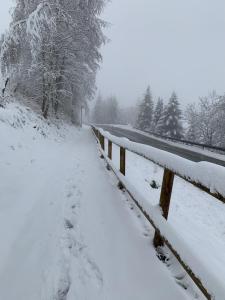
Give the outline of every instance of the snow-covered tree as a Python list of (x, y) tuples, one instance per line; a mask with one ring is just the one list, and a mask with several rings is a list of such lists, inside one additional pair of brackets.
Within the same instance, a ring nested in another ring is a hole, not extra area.
[(214, 91), (205, 97), (201, 97), (197, 105), (192, 104), (187, 107), (186, 114), (186, 119), (188, 126), (186, 133), (186, 138), (191, 141), (203, 143), (209, 145), (216, 146), (225, 147), (225, 134), (224, 136), (225, 128), (225, 96), (220, 96)]
[(102, 123), (102, 116), (103, 102), (101, 94), (99, 94), (94, 107), (93, 109), (92, 120), (94, 123), (98, 124)]
[(130, 107), (125, 107), (119, 110), (119, 123), (125, 125), (131, 125), (135, 127), (136, 126), (137, 114), (137, 110), (136, 106), (132, 106)]
[(163, 115), (164, 108), (163, 99), (159, 98), (156, 105), (154, 112), (153, 119), (153, 124), (152, 128), (155, 133), (161, 133), (160, 130), (160, 122)]
[(95, 105), (93, 111), (92, 119), (94, 123), (111, 124), (118, 124), (119, 118), (119, 106), (116, 97), (110, 97), (105, 100), (102, 100), (102, 97), (99, 95)]
[(199, 121), (198, 126), (201, 140), (208, 145), (215, 145), (217, 141), (217, 133), (219, 128), (220, 118), (219, 120), (220, 114), (220, 106), (218, 101), (218, 97), (214, 92), (207, 97), (204, 97), (200, 98), (199, 111)]
[(224, 122), (225, 116), (225, 105), (224, 98), (219, 96), (214, 92), (205, 97), (201, 97), (197, 106), (192, 105), (188, 106), (186, 113), (186, 118), (188, 123), (188, 127), (186, 135), (188, 139), (192, 141), (196, 141), (210, 145), (217, 145), (219, 146), (223, 144), (224, 140), (225, 120)]
[(150, 87), (148, 87), (143, 100), (139, 106), (139, 111), (137, 121), (137, 127), (142, 130), (151, 130), (152, 126), (153, 114), (154, 106), (151, 92)]
[(106, 109), (107, 123), (110, 124), (118, 124), (119, 110), (118, 102), (116, 98), (117, 97), (111, 97), (107, 99), (106, 104)]
[(177, 96), (175, 92), (173, 92), (170, 98), (167, 106), (165, 107), (163, 119), (164, 125), (164, 130), (165, 135), (170, 137), (179, 139), (183, 137), (183, 131), (184, 133), (182, 122), (182, 114)]
[(11, 86), (14, 87), (12, 92), (22, 95), (25, 98), (29, 98), (41, 108), (43, 115), (64, 113), (70, 116), (76, 123), (81, 106), (87, 106), (87, 100), (93, 97), (95, 92), (95, 83), (96, 73), (99, 67), (101, 60), (100, 48), (105, 39), (102, 30), (105, 24), (99, 17), (106, 0), (73, 1), (65, 0), (16, 0), (16, 4), (13, 15), (13, 19), (9, 31), (4, 40), (1, 53), (2, 69), (3, 75), (10, 78)]
[(163, 110), (161, 115), (158, 121), (157, 126), (155, 130), (155, 133), (161, 135), (161, 136), (165, 136), (167, 131), (166, 125), (165, 123), (167, 112), (167, 105), (163, 105)]
[(213, 116), (217, 118), (218, 118), (218, 123), (217, 121), (218, 126), (217, 127), (216, 140), (215, 145), (217, 145), (224, 148), (225, 146), (225, 109), (225, 95), (221, 96), (219, 96), (217, 102), (218, 102), (216, 106), (217, 106), (217, 111), (216, 115)]
[(199, 134), (199, 126), (198, 121), (199, 123), (199, 118), (196, 106), (193, 104), (189, 104), (191, 105), (188, 105), (186, 110), (185, 115), (188, 126), (186, 133), (186, 139), (195, 142), (199, 142), (200, 135)]

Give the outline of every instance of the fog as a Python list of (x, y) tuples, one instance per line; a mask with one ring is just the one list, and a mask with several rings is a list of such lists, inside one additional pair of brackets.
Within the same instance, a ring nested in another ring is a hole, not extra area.
[(219, 0), (181, 0), (112, 0), (106, 9), (103, 18), (112, 24), (105, 32), (111, 40), (103, 49), (103, 64), (98, 76), (98, 87), (103, 96), (116, 95), (123, 106), (132, 105), (142, 96), (148, 84), (150, 84), (154, 97), (161, 96), (166, 100), (174, 89), (177, 92), (180, 100), (183, 105), (189, 102), (197, 101), (199, 96), (204, 96), (214, 89), (219, 93), (224, 94), (225, 88), (225, 0)]

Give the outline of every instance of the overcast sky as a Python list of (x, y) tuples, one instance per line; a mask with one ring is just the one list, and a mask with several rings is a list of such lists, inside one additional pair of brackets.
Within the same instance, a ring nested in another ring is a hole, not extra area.
[[(225, 0), (111, 0), (104, 12), (103, 18), (112, 24), (106, 31), (106, 35), (112, 40), (102, 50), (104, 61), (98, 76), (97, 85), (104, 96), (116, 95), (122, 105), (133, 105), (143, 94), (148, 84), (150, 84), (154, 97), (163, 96), (166, 100), (174, 89), (184, 105), (189, 102), (197, 101), (198, 96), (202, 96), (214, 89), (222, 95), (225, 91)], [(7, 28), (10, 18), (9, 9), (14, 0), (0, 0), (0, 33)]]
[(184, 105), (189, 102), (197, 101), (198, 96), (202, 96), (214, 89), (223, 94), (225, 90), (225, 0), (112, 0), (106, 9), (103, 18), (113, 24), (106, 32), (111, 41), (103, 50), (104, 63), (98, 77), (98, 86), (104, 96), (115, 94), (123, 105), (132, 105), (144, 92), (148, 84), (150, 84), (154, 97), (161, 96), (167, 99), (174, 89)]
[(0, 0), (0, 33), (3, 33), (8, 27), (10, 20), (10, 13), (9, 11), (12, 6), (13, 2), (13, 0)]

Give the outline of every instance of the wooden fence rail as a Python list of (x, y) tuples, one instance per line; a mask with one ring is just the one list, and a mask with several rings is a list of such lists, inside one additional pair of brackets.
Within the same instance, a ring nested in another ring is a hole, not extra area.
[[(121, 181), (121, 176), (118, 176), (118, 174), (112, 167), (111, 169), (119, 179), (120, 183), (126, 190), (145, 217), (151, 224), (155, 229), (155, 234), (153, 242), (155, 248), (157, 248), (164, 245), (165, 243), (194, 282), (205, 296), (208, 299), (213, 299), (212, 295), (202, 283), (198, 275), (193, 272), (190, 268), (182, 259), (181, 253), (178, 253), (174, 247), (167, 238), (161, 235), (160, 228), (158, 228), (143, 207), (142, 207), (133, 194)], [(166, 219), (168, 218), (170, 203), (174, 180), (174, 176), (180, 174), (174, 174), (174, 172), (164, 167), (164, 172), (159, 205), (161, 208), (163, 217)], [(106, 160), (109, 165), (113, 155), (112, 148), (113, 142), (108, 139), (108, 155), (105, 154), (105, 138), (98, 129), (93, 126), (92, 125), (92, 129), (101, 147), (101, 151), (103, 156)], [(124, 177), (126, 174), (126, 148), (120, 146), (120, 172)], [(204, 186), (198, 185), (194, 182), (187, 180), (190, 183), (204, 191), (207, 192), (209, 191)], [(225, 202), (224, 198), (222, 199), (215, 194), (209, 193), (214, 197)], [(138, 153), (135, 154), (139, 155)]]

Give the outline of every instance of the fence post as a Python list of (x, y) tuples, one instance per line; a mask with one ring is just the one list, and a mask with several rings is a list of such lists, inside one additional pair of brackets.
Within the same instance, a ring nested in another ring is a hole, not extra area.
[(100, 143), (100, 133), (98, 129), (97, 131), (97, 137)]
[(105, 150), (105, 139), (103, 135), (101, 133), (100, 136), (100, 144), (103, 151)]
[[(170, 203), (173, 185), (174, 179), (174, 173), (171, 171), (165, 168), (164, 173), (162, 187), (161, 189), (160, 204), (159, 204), (163, 214), (162, 214), (165, 219), (167, 219), (168, 218), (169, 210)], [(158, 231), (156, 231), (155, 234), (154, 238), (153, 243), (156, 248), (163, 245), (164, 244), (162, 239)]]
[(108, 140), (108, 157), (111, 161), (112, 159), (112, 141)]
[(126, 149), (122, 147), (120, 147), (120, 171), (125, 177), (126, 171)]
[[(120, 171), (125, 177), (126, 171), (126, 149), (122, 147), (120, 147)], [(121, 181), (120, 183), (119, 181), (118, 186), (120, 190), (121, 188), (121, 191), (124, 187)]]

